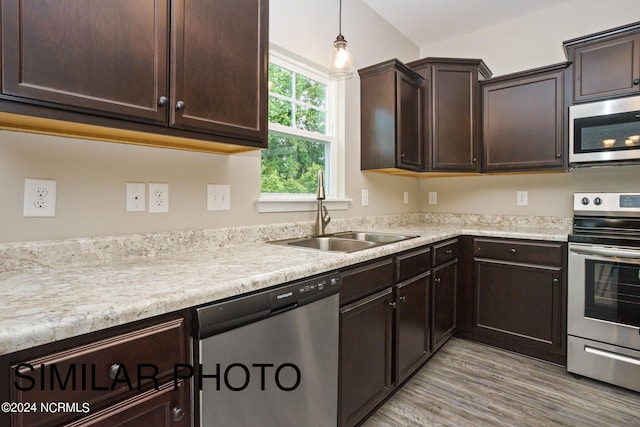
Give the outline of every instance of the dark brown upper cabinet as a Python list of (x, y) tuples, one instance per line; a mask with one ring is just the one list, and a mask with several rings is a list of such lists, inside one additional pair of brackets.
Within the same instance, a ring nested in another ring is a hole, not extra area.
[(478, 59), (436, 58), (426, 58), (406, 64), (407, 66), (422, 76), (428, 83), (428, 89), (423, 97), (422, 120), (424, 128), (425, 170), (445, 172), (480, 172), (481, 108), (478, 84), (479, 79), (491, 77), (491, 72), (483, 61)]
[(420, 172), (423, 168), (422, 126), (420, 120), (421, 103), (424, 80), (398, 60), (394, 59), (359, 70), (361, 89), (361, 170), (397, 168)]
[[(1, 4), (2, 40), (2, 90), (0, 112), (51, 119), (113, 129), (113, 140), (128, 142), (118, 131), (163, 135), (159, 138), (150, 137), (159, 145), (181, 148), (195, 147), (203, 151), (219, 151), (220, 143), (236, 144), (258, 148), (266, 146), (267, 118), (268, 0), (176, 0), (166, 1), (144, 0), (109, 0), (89, 2), (70, 0), (3, 0)], [(73, 137), (93, 133), (77, 126), (68, 131)], [(202, 141), (190, 145), (185, 139)]]
[(481, 82), (483, 102), (483, 151), (482, 170), (487, 172), (510, 171), (563, 170), (567, 169), (567, 146), (565, 134), (567, 115), (567, 111), (564, 93), (564, 73), (568, 62), (498, 77)]
[(46, 0), (40, 1), (8, 0), (2, 2), (2, 41), (3, 93), (58, 105), (143, 119), (161, 123), (166, 122), (168, 108), (159, 106), (158, 96), (168, 96), (168, 76), (167, 72), (169, 3), (152, 0), (83, 2), (71, 0)]
[(573, 103), (579, 103), (616, 97), (640, 94), (640, 22), (563, 42), (568, 61), (573, 62)]

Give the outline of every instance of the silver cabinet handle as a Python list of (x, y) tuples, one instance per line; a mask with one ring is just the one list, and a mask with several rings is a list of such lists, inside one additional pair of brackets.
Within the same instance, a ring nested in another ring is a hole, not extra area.
[(511, 254), (516, 254), (517, 252), (518, 251), (514, 248), (511, 248), (510, 250)]
[(184, 101), (179, 100), (176, 104), (176, 105), (175, 109), (180, 111), (184, 110), (185, 106), (186, 106), (184, 102)]
[(109, 377), (111, 380), (115, 380), (120, 370), (120, 364), (112, 364), (110, 368), (109, 369)]
[(171, 411), (173, 421), (179, 421), (183, 419), (185, 415), (185, 411), (181, 408), (179, 407), (173, 407)]
[(160, 97), (158, 101), (158, 105), (161, 106), (165, 106), (169, 103), (169, 99), (165, 96), (160, 96)]

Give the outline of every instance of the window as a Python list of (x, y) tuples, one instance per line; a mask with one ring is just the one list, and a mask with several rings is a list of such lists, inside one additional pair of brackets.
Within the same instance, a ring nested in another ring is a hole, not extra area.
[[(259, 211), (309, 210), (308, 202), (306, 207), (291, 207), (291, 201), (315, 201), (318, 171), (323, 169), (325, 177), (325, 188), (328, 199), (335, 199), (343, 193), (343, 181), (339, 175), (344, 175), (338, 171), (338, 157), (344, 150), (339, 142), (337, 128), (338, 114), (338, 83), (329, 79), (327, 73), (271, 49), (269, 69), (269, 148), (261, 152), (261, 197), (258, 203)], [(263, 209), (268, 202), (290, 203), (288, 207), (281, 207), (274, 209)]]

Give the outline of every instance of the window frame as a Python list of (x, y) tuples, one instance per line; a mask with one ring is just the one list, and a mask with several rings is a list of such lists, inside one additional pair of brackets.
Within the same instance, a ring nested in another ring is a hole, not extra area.
[[(344, 155), (345, 151), (344, 143), (345, 139), (345, 88), (344, 81), (337, 81), (330, 78), (327, 70), (303, 58), (272, 45), (269, 52), (269, 62), (319, 82), (327, 85), (326, 126), (326, 134), (322, 134), (290, 127), (275, 123), (269, 123), (269, 132), (330, 143), (328, 162), (330, 170), (324, 173), (329, 189), (326, 196), (325, 203), (329, 209), (338, 210), (347, 209), (351, 200), (344, 197), (345, 181)], [(298, 193), (261, 193), (256, 202), (256, 206), (259, 212), (283, 212), (308, 211), (316, 209), (316, 194)]]

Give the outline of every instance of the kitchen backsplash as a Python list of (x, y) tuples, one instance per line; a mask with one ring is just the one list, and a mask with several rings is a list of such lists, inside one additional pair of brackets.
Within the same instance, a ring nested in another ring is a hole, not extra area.
[[(18, 272), (67, 266), (84, 266), (113, 264), (142, 257), (162, 256), (212, 250), (225, 246), (256, 243), (313, 234), (314, 223), (310, 221), (267, 225), (137, 234), (121, 236), (114, 236), (79, 238), (55, 241), (24, 242), (0, 244), (0, 276)], [(328, 233), (347, 230), (374, 230), (378, 227), (382, 228), (399, 227), (412, 224), (449, 224), (458, 226), (468, 224), (487, 226), (547, 228), (551, 229), (570, 228), (572, 218), (487, 215), (434, 213), (415, 213), (411, 214), (334, 219), (327, 228)]]

